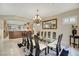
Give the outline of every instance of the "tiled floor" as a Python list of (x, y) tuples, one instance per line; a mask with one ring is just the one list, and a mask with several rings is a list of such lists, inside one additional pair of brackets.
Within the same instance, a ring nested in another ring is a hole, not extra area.
[(0, 55), (3, 56), (12, 56), (10, 55), (15, 56), (17, 56), (24, 55), (21, 50), (22, 49), (19, 49), (17, 45), (18, 41), (19, 40), (6, 40), (1, 42), (0, 43)]
[[(11, 40), (0, 41), (0, 56), (24, 56), (24, 54), (23, 49), (18, 47), (17, 44), (17, 43), (21, 42), (21, 39), (9, 39)], [(79, 56), (79, 49), (75, 49), (71, 47), (66, 48), (65, 46), (64, 46), (68, 51), (69, 49), (69, 56)], [(49, 52), (51, 53), (47, 54), (47, 56), (55, 56), (55, 52), (54, 52), (50, 50)], [(41, 54), (41, 56), (45, 56), (43, 51)]]

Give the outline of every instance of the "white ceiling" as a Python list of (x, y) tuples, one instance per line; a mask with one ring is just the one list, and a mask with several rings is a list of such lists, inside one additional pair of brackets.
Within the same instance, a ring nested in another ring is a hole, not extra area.
[(39, 14), (42, 18), (46, 17), (51, 16), (65, 12), (73, 9), (79, 8), (79, 4), (75, 3), (0, 3), (0, 15), (14, 15), (26, 17), (26, 18), (31, 19), (37, 14), (36, 11), (38, 8), (39, 10)]

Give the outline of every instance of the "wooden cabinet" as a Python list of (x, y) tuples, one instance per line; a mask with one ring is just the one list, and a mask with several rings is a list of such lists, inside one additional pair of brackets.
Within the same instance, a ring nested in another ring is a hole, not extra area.
[(33, 33), (30, 31), (9, 31), (9, 39), (12, 39), (21, 38), (32, 35)]
[(22, 33), (25, 31), (9, 31), (9, 38), (11, 39), (22, 38)]

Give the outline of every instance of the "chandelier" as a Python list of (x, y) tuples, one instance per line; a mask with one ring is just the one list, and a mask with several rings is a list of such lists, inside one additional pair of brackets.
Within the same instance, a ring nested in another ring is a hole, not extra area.
[(35, 15), (35, 17), (33, 19), (34, 23), (39, 24), (41, 22), (41, 18), (38, 14), (38, 10), (39, 11), (37, 8), (36, 12), (37, 10), (37, 15)]

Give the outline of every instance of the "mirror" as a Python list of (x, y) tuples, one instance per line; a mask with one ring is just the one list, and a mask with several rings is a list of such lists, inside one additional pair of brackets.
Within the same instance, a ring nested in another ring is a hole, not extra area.
[(52, 20), (47, 20), (42, 22), (42, 28), (45, 29), (57, 29), (57, 19), (50, 19)]

